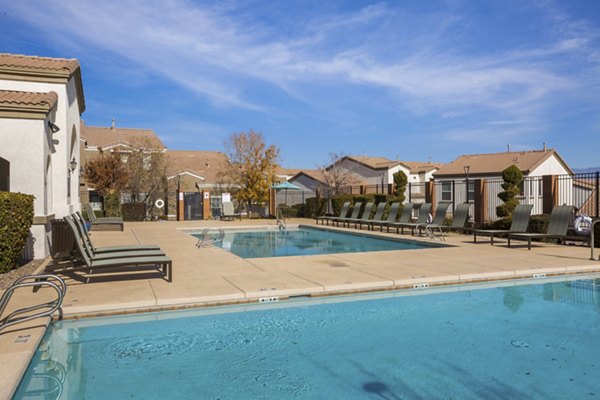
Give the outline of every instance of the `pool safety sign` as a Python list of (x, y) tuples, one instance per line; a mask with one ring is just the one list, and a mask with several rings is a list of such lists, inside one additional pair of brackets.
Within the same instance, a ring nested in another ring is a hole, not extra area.
[(222, 202), (230, 202), (231, 200), (231, 194), (229, 193), (222, 193)]

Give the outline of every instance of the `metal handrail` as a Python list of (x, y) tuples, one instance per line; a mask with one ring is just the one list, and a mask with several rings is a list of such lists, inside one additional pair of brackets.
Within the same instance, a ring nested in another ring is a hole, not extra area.
[[(595, 226), (596, 224), (600, 223), (600, 219), (597, 219), (591, 223), (590, 240), (591, 256), (591, 260), (595, 260), (595, 240), (594, 236)], [(599, 259), (600, 261), (600, 256)]]
[(200, 233), (200, 236), (198, 242), (196, 243), (196, 247), (199, 248), (206, 246), (206, 245), (215, 243), (223, 241), (225, 234), (224, 230), (222, 229), (218, 229), (219, 236), (215, 238), (208, 240), (207, 239), (207, 234), (212, 231), (214, 231), (214, 229), (206, 228)]
[[(0, 317), (3, 314), (15, 290), (20, 288), (27, 287), (39, 288), (45, 286), (50, 287), (55, 290), (58, 297), (54, 300), (36, 305), (15, 310), (4, 318), (0, 319), (0, 331), (10, 326), (35, 319), (48, 316), (49, 318), (56, 311), (60, 309), (67, 289), (67, 286), (63, 279), (55, 275), (49, 274), (42, 274), (38, 275), (30, 275), (24, 276), (16, 280), (4, 293), (0, 299)], [(21, 315), (42, 309), (46, 310), (32, 314), (23, 316)], [(31, 283), (26, 281), (34, 279)]]

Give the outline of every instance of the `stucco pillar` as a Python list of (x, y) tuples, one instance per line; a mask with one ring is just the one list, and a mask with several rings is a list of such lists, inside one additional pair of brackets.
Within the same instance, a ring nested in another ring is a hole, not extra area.
[(435, 202), (436, 200), (435, 198), (434, 181), (429, 180), (431, 181), (426, 182), (425, 185), (425, 202), (429, 203), (435, 206)]
[(487, 180), (485, 179), (475, 179), (474, 182), (474, 220), (477, 227), (481, 226), (485, 221), (489, 220), (489, 214), (488, 205)]
[(556, 187), (556, 176), (552, 175), (545, 175), (542, 177), (543, 193), (543, 214), (550, 214), (553, 208), (558, 202)]
[(205, 190), (202, 190), (202, 216), (203, 220), (213, 219), (212, 218), (211, 209), (210, 192)]
[(184, 219), (184, 193), (178, 190), (177, 195), (177, 221), (183, 221)]

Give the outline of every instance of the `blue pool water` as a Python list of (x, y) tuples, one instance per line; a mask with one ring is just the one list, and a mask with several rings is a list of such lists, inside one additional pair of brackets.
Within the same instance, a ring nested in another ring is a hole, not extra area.
[(85, 320), (52, 324), (15, 397), (20, 400), (46, 391), (39, 399), (374, 399), (591, 399), (600, 397), (600, 278), (554, 283), (475, 289), (464, 287), (447, 292), (404, 296), (397, 292), (383, 294), (281, 303), (270, 309), (258, 305)]
[(270, 230), (250, 231), (225, 231), (224, 240), (216, 245), (243, 258), (254, 258), (324, 254), (394, 250), (419, 249), (443, 246), (438, 243), (425, 243), (407, 240), (399, 240), (380, 238), (369, 236), (315, 229), (302, 227), (298, 229), (289, 229), (285, 231)]

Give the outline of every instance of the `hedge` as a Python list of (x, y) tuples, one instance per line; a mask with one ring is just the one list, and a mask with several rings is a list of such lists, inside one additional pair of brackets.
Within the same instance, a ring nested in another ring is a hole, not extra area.
[(5, 192), (0, 192), (0, 273), (4, 273), (16, 268), (18, 260), (23, 250), (33, 222), (34, 210), (33, 206), (34, 196), (19, 193)]

